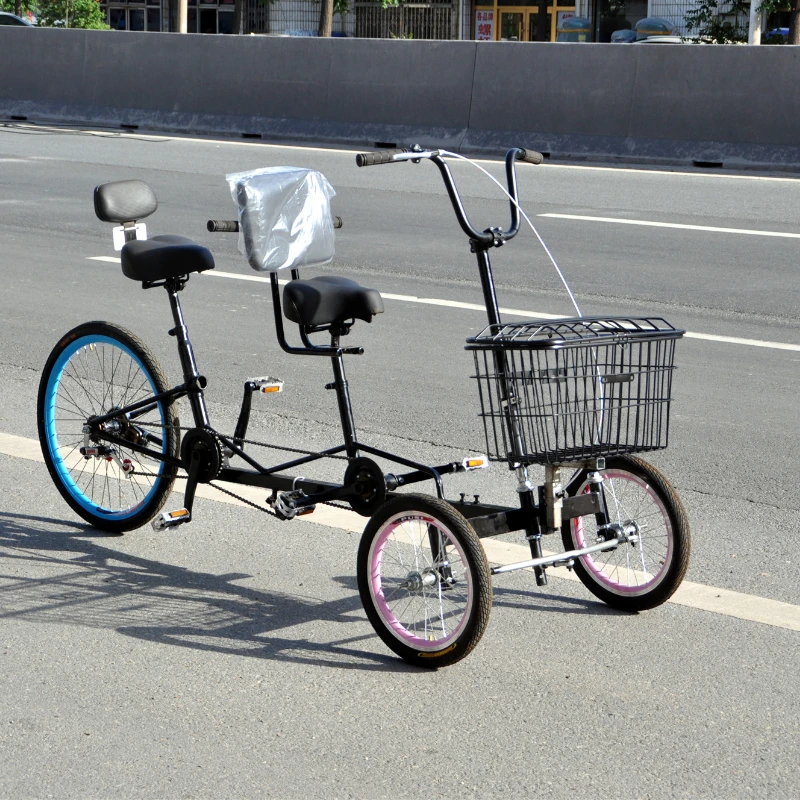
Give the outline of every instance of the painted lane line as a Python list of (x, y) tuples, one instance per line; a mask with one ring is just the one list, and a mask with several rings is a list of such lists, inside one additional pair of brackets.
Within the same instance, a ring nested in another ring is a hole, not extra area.
[[(688, 581), (684, 581), (669, 602), (695, 609), (756, 623), (800, 632), (800, 606), (770, 599)], [(313, 514), (297, 518), (297, 522), (310, 522), (360, 534), (367, 520), (351, 511), (319, 505)], [(490, 563), (504, 565), (530, 559), (530, 549), (526, 545), (483, 539), (482, 543)], [(44, 462), (38, 440), (0, 432), (0, 454), (40, 462)], [(202, 484), (197, 487), (197, 496), (225, 504), (248, 507), (238, 499), (222, 494), (209, 485)], [(224, 483), (222, 484), (250, 501), (263, 505), (266, 491), (258, 488)], [(563, 568), (551, 568), (548, 574), (561, 579), (578, 581), (577, 576)]]
[[(685, 337), (715, 342), (800, 352), (800, 345), (785, 343), (691, 332), (686, 332)], [(381, 293), (384, 299), (455, 308), (485, 312), (484, 305), (433, 298), (423, 298), (415, 296)], [(213, 270), (199, 274), (206, 276), (245, 281), (269, 283), (270, 279), (264, 277)], [(560, 319), (564, 316), (535, 311), (501, 307), (500, 313), (536, 319)], [(99, 256), (87, 258), (91, 260), (119, 264), (121, 259), (115, 257)], [(280, 285), (286, 284), (287, 280), (279, 280)]]
[[(391, 300), (472, 310), (485, 312), (484, 305), (434, 298), (424, 298), (413, 296), (385, 293), (381, 292), (382, 298)], [(214, 269), (199, 274), (203, 276), (223, 278), (234, 280), (265, 283), (270, 284), (270, 279), (266, 277), (236, 273), (228, 273)], [(526, 317), (531, 317), (539, 319), (561, 319), (564, 315), (556, 315), (539, 312), (507, 308), (499, 308), (502, 313)], [(97, 256), (86, 259), (91, 260), (119, 264), (121, 260), (117, 257)], [(280, 279), (279, 284), (285, 284), (289, 281)]]
[(800, 352), (800, 345), (793, 344), (741, 338), (698, 333), (686, 331), (685, 337), (710, 341), (749, 346)]
[(796, 239), (800, 239), (800, 233), (743, 229), (708, 226), (628, 219), (551, 213), (536, 215), (540, 217), (572, 220), (640, 226), (720, 233), (759, 236)]
[[(678, 168), (674, 166), (652, 167), (636, 167), (628, 165), (605, 166), (598, 163), (554, 163), (546, 161), (536, 166), (536, 170), (575, 170), (593, 172), (605, 172), (626, 175), (631, 173), (658, 177), (688, 177), (698, 179), (721, 180), (769, 181), (796, 183), (796, 178), (777, 175), (749, 174), (736, 173), (734, 167), (731, 172), (713, 173)], [(179, 135), (182, 143), (273, 150), (294, 151), (301, 153), (326, 153), (351, 157), (365, 149), (354, 149), (344, 146), (296, 145), (263, 141), (242, 141), (218, 137), (214, 135), (204, 136)], [(171, 142), (179, 137), (168, 135), (134, 133), (91, 127), (76, 128), (67, 126), (48, 126), (26, 125), (22, 123), (13, 127), (47, 132), (52, 131), (75, 130), (89, 134), (97, 133), (103, 138), (112, 138)], [(505, 153), (499, 152), (496, 157), (474, 157), (469, 160), (483, 164), (502, 166)], [(28, 156), (32, 160), (65, 160), (56, 157), (40, 156)], [(763, 172), (770, 172), (765, 167)], [(523, 165), (517, 164), (518, 169)]]

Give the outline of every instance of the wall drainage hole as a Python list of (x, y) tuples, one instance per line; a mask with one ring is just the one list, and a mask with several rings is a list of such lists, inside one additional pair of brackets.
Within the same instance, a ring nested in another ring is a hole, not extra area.
[(27, 121), (28, 117), (27, 116), (19, 115), (12, 115), (11, 114), (10, 119), (14, 121)]
[(241, 137), (245, 139), (260, 139), (262, 138), (262, 134), (258, 133), (243, 133), (242, 132)]
[(121, 122), (120, 127), (124, 129), (134, 130), (138, 130), (139, 126), (138, 124), (134, 124), (122, 123)]
[(374, 147), (380, 149), (395, 149), (398, 147), (397, 143), (389, 142), (374, 142)]
[(719, 161), (713, 161), (693, 160), (693, 166), (700, 168), (721, 169), (723, 166), (723, 162)]

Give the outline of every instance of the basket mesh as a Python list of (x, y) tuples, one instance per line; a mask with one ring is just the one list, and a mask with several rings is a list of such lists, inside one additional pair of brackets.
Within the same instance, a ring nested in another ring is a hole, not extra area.
[(667, 446), (675, 340), (684, 334), (661, 319), (603, 319), (563, 319), (555, 322), (491, 326), (467, 343), (467, 348), (474, 351), (475, 369), (488, 452), (491, 459), (523, 463), (553, 463), (661, 449)]

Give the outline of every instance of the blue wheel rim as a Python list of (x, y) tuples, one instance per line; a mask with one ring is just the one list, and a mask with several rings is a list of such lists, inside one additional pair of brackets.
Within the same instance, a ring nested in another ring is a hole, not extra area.
[[(153, 498), (160, 486), (165, 466), (163, 462), (158, 462), (157, 475), (148, 491), (142, 486), (143, 494), (135, 503), (124, 509), (115, 509), (99, 503), (86, 494), (73, 477), (72, 472), (62, 455), (56, 423), (57, 401), (64, 373), (75, 354), (91, 345), (108, 345), (128, 356), (141, 372), (148, 384), (150, 394), (158, 393), (152, 375), (132, 349), (117, 339), (102, 335), (87, 335), (79, 338), (69, 344), (58, 357), (50, 373), (45, 391), (44, 410), (44, 422), (47, 447), (54, 467), (63, 485), (77, 504), (87, 512), (107, 520), (122, 521), (131, 518), (143, 509)], [(168, 443), (163, 405), (158, 402), (157, 407), (162, 430), (162, 453), (166, 455)]]

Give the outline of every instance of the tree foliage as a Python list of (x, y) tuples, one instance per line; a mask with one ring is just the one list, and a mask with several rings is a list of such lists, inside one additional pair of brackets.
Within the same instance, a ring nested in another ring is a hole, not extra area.
[(789, 34), (786, 43), (795, 45), (800, 44), (800, 0), (764, 0), (759, 6), (759, 10), (765, 12), (769, 15), (779, 11), (784, 11), (788, 9), (790, 12), (790, 19)]
[[(748, 36), (748, 19), (750, 3), (746, 0), (700, 0), (697, 4), (684, 15), (687, 31), (697, 33), (702, 39), (721, 44), (747, 42)], [(733, 22), (728, 18), (733, 17)]]
[[(684, 17), (688, 31), (695, 31), (701, 38), (721, 44), (747, 42), (748, 38), (749, 14), (751, 3), (746, 0), (699, 0), (696, 4)], [(800, 0), (762, 0), (757, 7), (757, 12), (765, 12), (767, 16), (776, 12), (788, 9), (791, 13), (789, 34), (787, 44), (800, 44)]]
[(98, 0), (39, 0), (37, 14), (38, 25), (46, 27), (62, 27), (106, 30), (110, 27), (106, 23), (104, 13), (99, 4)]
[[(320, 19), (318, 31), (318, 36), (330, 36), (332, 28), (332, 20), (334, 15), (338, 14), (343, 19), (346, 14), (350, 11), (350, 0), (320, 0), (321, 5), (320, 12)], [(400, 6), (404, 0), (376, 0), (376, 4), (384, 8), (388, 8)]]
[(0, 0), (0, 11), (11, 13), (24, 18), (36, 13), (36, 4), (35, 0)]

